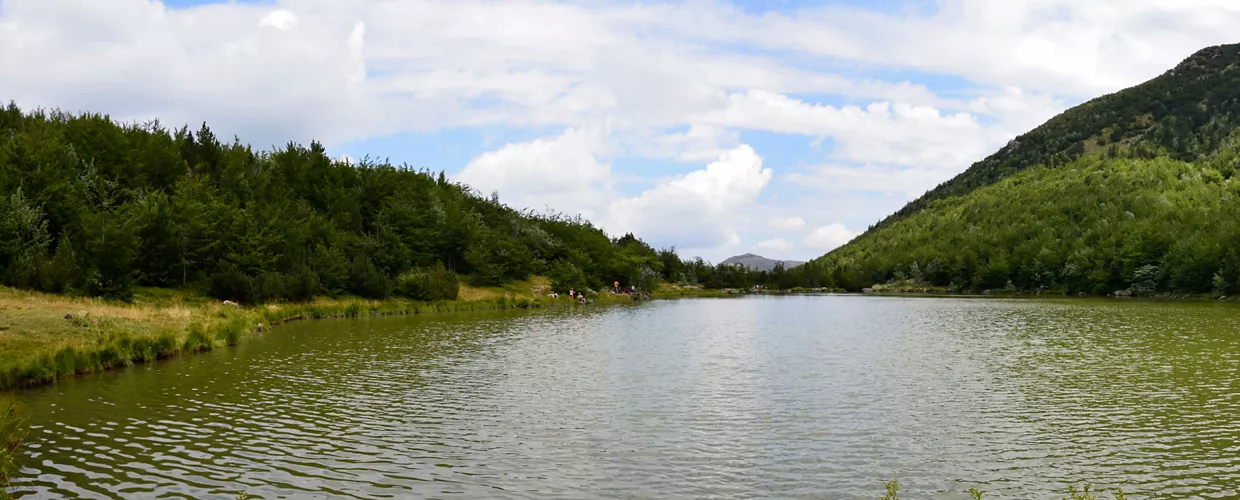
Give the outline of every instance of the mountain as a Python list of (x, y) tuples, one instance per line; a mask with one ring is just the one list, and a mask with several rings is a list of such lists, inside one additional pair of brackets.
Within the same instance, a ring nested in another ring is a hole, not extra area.
[(782, 263), (785, 269), (790, 269), (804, 264), (804, 261), (782, 260), (776, 260), (750, 253), (730, 257), (721, 262), (720, 265), (740, 265), (755, 271), (770, 271), (774, 269), (776, 265)]
[(1203, 49), (1149, 82), (1083, 103), (1049, 120), (912, 202), (849, 243), (799, 268), (800, 280), (853, 289), (894, 281), (930, 284), (959, 291), (997, 289), (1103, 294), (1123, 290), (1139, 294), (1240, 294), (1240, 183), (1234, 176), (1240, 161), (1240, 44)]
[(963, 195), (1034, 165), (1061, 166), (1084, 155), (1102, 151), (1127, 150), (1143, 157), (1166, 156), (1185, 161), (1195, 161), (1215, 152), (1240, 121), (1240, 43), (1206, 48), (1192, 55), (1174, 68), (1143, 84), (1091, 100), (1066, 111), (1027, 133), (1015, 138), (997, 152), (974, 164), (964, 172), (932, 189), (876, 225), (880, 226), (926, 208), (936, 200)]

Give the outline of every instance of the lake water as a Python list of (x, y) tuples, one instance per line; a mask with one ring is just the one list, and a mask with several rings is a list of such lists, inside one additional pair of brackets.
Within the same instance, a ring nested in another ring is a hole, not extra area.
[(988, 498), (1061, 498), (1068, 482), (1121, 485), (1136, 498), (1235, 497), (1240, 489), (1240, 306), (1205, 302), (802, 296), (656, 302), (629, 307), (307, 322), (282, 326), (233, 348), (59, 383), (18, 394), (34, 424), (23, 477), (14, 490), (26, 498), (127, 497), (233, 498), (240, 489), (261, 498), (878, 498), (884, 479), (900, 478), (902, 497), (966, 499), (970, 486), (985, 490)]

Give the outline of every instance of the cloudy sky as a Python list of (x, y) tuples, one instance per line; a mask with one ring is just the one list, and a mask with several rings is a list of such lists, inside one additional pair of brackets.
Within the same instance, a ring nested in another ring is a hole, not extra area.
[(259, 148), (318, 139), (336, 156), (372, 157), (441, 171), (488, 194), (495, 189), (508, 205), (586, 215), (615, 235), (630, 231), (654, 244), (716, 261), (746, 251), (779, 258), (811, 258), (832, 249), (910, 200), (1070, 105), (1153, 78), (1203, 46), (1239, 41), (1240, 2), (1229, 0), (852, 0), (524, 1), (318, 0), (213, 1), (189, 0), (0, 0), (0, 98), (23, 106), (107, 113), (122, 122), (160, 117), (166, 124), (209, 124), (221, 137), (237, 136)]

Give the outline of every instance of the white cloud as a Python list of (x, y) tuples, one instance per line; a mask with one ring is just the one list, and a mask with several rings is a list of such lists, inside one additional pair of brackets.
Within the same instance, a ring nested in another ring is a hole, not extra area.
[[(778, 209), (858, 228), (887, 214), (901, 200), (923, 192), (1078, 100), (1133, 85), (1164, 71), (1204, 45), (1233, 41), (1240, 5), (1230, 0), (1011, 0), (942, 0), (929, 10), (887, 13), (837, 5), (755, 15), (718, 0), (682, 2), (465, 1), (279, 0), (168, 8), (154, 0), (0, 0), (0, 95), (24, 106), (100, 111), (123, 121), (160, 117), (168, 125), (209, 123), (220, 137), (238, 136), (260, 148), (319, 139), (331, 149), (352, 140), (402, 132), (440, 131), (471, 127), (563, 129), (561, 136), (504, 145), (474, 159), (460, 176), (482, 190), (498, 189), (508, 204), (593, 214), (609, 227), (628, 228), (680, 244), (751, 246), (801, 228), (770, 221)], [(636, 196), (621, 198), (610, 186), (629, 172), (613, 172), (611, 158), (656, 158), (711, 166), (664, 181)], [(754, 131), (796, 135), (824, 146), (799, 156), (767, 153), (769, 166), (746, 145)], [(804, 201), (762, 204), (757, 195), (790, 187), (810, 192)], [(909, 76), (896, 81), (868, 76), (875, 68)], [(932, 90), (918, 80), (923, 73), (943, 78)]]
[[(754, 246), (761, 251), (772, 252), (779, 254), (790, 251), (794, 248), (794, 244), (782, 238), (776, 238), (759, 242)], [(779, 257), (771, 257), (775, 259)]]
[(282, 31), (288, 31), (297, 25), (298, 17), (292, 12), (282, 9), (277, 9), (262, 18), (259, 24), (261, 26), (269, 26)]
[(579, 214), (595, 218), (611, 199), (611, 165), (598, 160), (596, 156), (607, 152), (606, 130), (602, 127), (580, 127), (567, 130), (558, 137), (519, 143), (510, 143), (497, 150), (486, 153), (473, 160), (459, 173), (456, 179), (488, 195), (492, 190), (500, 192), (503, 201), (511, 206), (542, 211), (547, 208), (575, 215)]
[[(652, 141), (647, 141), (637, 144), (638, 149), (651, 156), (671, 158), (684, 162), (703, 162), (713, 160), (732, 148), (740, 141), (737, 133), (718, 126), (697, 124), (693, 124), (684, 132), (666, 134)], [(638, 138), (639, 142), (645, 138)]]
[(895, 193), (908, 200), (915, 198), (958, 173), (958, 169), (948, 168), (934, 168), (904, 167), (884, 165), (871, 165), (857, 166), (841, 164), (830, 164), (809, 167), (797, 172), (788, 173), (784, 178), (802, 188), (810, 188), (822, 192), (850, 192), (854, 193), (869, 192), (888, 194)]
[(620, 199), (612, 203), (607, 227), (617, 233), (633, 232), (656, 242), (678, 242), (681, 246), (693, 248), (739, 243), (735, 220), (744, 211), (752, 205), (771, 179), (773, 170), (763, 167), (761, 158), (749, 145), (741, 145), (725, 153), (704, 168), (664, 182), (632, 198)]
[(729, 95), (728, 107), (710, 113), (704, 120), (723, 126), (814, 136), (829, 135), (836, 139), (836, 157), (849, 161), (954, 166), (966, 165), (986, 152), (990, 144), (980, 132), (982, 128), (975, 117), (967, 113), (944, 114), (935, 108), (898, 103), (876, 102), (865, 107), (853, 106), (836, 107), (809, 103), (766, 91), (752, 90), (746, 93)]
[(846, 243), (856, 236), (857, 234), (838, 222), (818, 227), (806, 236), (804, 243), (807, 247), (823, 251), (830, 251)]
[(771, 219), (770, 224), (774, 228), (787, 231), (800, 229), (805, 226), (806, 223), (804, 219), (798, 216), (793, 216), (791, 217), (777, 217)]
[(863, 8), (833, 5), (802, 9), (794, 14), (749, 15), (714, 2), (710, 10), (693, 3), (662, 7), (658, 21), (681, 36), (745, 44), (769, 50), (792, 50), (807, 54), (891, 66), (910, 67), (934, 73), (955, 75), (984, 84), (1003, 86), (1018, 83), (1031, 89), (1082, 97), (1113, 91), (1153, 77), (1203, 46), (1234, 42), (1234, 25), (1240, 21), (1240, 4), (1227, 0), (1097, 0), (1086, 2), (1067, 0), (947, 0), (936, 2), (930, 13), (877, 13)]

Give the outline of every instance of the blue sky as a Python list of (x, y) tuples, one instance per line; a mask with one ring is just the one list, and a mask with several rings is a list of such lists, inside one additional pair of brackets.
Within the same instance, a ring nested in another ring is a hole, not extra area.
[(103, 112), (123, 121), (156, 118), (171, 124), (208, 122), (221, 137), (238, 136), (260, 148), (317, 139), (342, 161), (366, 156), (441, 171), (486, 193), (495, 190), (510, 205), (583, 214), (616, 236), (630, 231), (652, 243), (716, 261), (747, 251), (790, 260), (812, 258), (839, 246), (890, 212), (1068, 106), (1152, 78), (1207, 44), (1231, 43), (1240, 5), (1222, 0), (1090, 1), (1088, 5), (1068, 0), (834, 0), (722, 0), (648, 1), (594, 0), (453, 1), (287, 0), (216, 2), (197, 0), (78, 2), (71, 0), (0, 0), (0, 94), (23, 105)]

